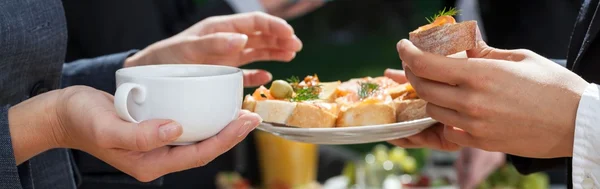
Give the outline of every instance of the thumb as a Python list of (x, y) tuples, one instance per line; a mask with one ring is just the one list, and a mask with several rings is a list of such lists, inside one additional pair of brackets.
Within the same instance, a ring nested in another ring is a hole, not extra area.
[(244, 34), (236, 33), (230, 33), (220, 32), (218, 33), (209, 34), (198, 37), (193, 38), (188, 41), (186, 45), (190, 52), (195, 54), (214, 55), (227, 55), (240, 53), (245, 47), (248, 41), (248, 36)]
[(183, 129), (181, 125), (175, 121), (169, 120), (153, 119), (155, 120), (148, 120), (138, 123), (133, 123), (122, 121), (112, 128), (112, 135), (108, 137), (112, 148), (117, 148), (135, 151), (149, 151), (169, 144), (176, 140), (183, 133)]
[(391, 69), (386, 69), (384, 73), (384, 77), (385, 76), (393, 80), (398, 83), (404, 83), (408, 82), (408, 81), (406, 77), (405, 73), (403, 70)]
[(478, 58), (493, 59), (500, 60), (515, 61), (519, 61), (524, 60), (528, 52), (524, 50), (509, 50), (499, 49), (492, 47), (488, 46), (486, 42), (482, 40), (478, 40), (475, 48), (466, 51), (468, 58)]

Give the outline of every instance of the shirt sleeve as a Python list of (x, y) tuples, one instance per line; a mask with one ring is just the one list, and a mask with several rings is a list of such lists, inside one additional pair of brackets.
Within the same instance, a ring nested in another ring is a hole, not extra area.
[[(27, 181), (32, 181), (28, 178), (20, 178), (19, 174), (19, 170), (16, 164), (9, 128), (8, 115), (9, 106), (7, 105), (0, 108), (0, 184), (2, 188), (13, 189), (19, 189), (23, 188), (20, 180)], [(28, 166), (28, 162), (24, 162), (21, 166)], [(30, 175), (26, 173), (21, 175)], [(23, 169), (23, 171), (27, 171), (27, 169)]]
[(573, 152), (572, 169), (572, 174), (573, 188), (600, 188), (600, 104), (600, 93), (599, 86), (595, 84), (590, 84), (584, 92), (579, 103), (576, 118)]
[(265, 10), (263, 6), (259, 0), (226, 0), (230, 5), (236, 12), (237, 13), (241, 13), (258, 11), (265, 12)]
[(119, 69), (123, 67), (123, 64), (126, 58), (137, 52), (137, 50), (131, 50), (131, 51), (115, 54), (89, 59), (83, 59), (74, 61), (63, 65), (63, 72), (61, 84), (62, 88), (77, 85), (83, 85), (95, 88), (106, 92), (112, 94), (115, 92), (116, 88), (115, 72)]

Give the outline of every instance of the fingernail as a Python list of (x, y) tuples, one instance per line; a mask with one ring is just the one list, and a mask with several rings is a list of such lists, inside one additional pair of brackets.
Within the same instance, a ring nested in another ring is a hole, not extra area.
[(399, 49), (403, 46), (404, 42), (404, 39), (400, 40), (397, 44), (397, 49)]
[(273, 79), (273, 75), (269, 72), (267, 72), (267, 75), (269, 79), (269, 81)]
[(231, 35), (229, 38), (229, 46), (230, 48), (234, 48), (242, 46), (244, 46), (248, 39), (248, 36), (244, 34), (234, 34), (236, 35)]
[(262, 122), (262, 120), (259, 116), (259, 119), (256, 121), (248, 120), (244, 121), (243, 125), (240, 128), (238, 133), (238, 137), (243, 137), (249, 133), (252, 129), (260, 123)]
[(163, 125), (159, 127), (159, 135), (160, 139), (164, 141), (168, 141), (176, 139), (180, 135), (181, 131), (178, 130), (182, 127), (176, 122), (172, 122), (165, 125)]

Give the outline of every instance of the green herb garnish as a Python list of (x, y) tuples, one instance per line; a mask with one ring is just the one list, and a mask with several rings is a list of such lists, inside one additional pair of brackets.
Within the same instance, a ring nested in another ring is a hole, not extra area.
[(319, 97), (320, 89), (321, 85), (313, 86), (299, 86), (300, 80), (297, 76), (293, 76), (287, 79), (287, 80), (290, 85), (291, 85), (293, 90), (295, 94), (296, 95), (291, 98), (290, 97), (290, 101), (297, 102), (311, 100), (318, 99)]
[(299, 88), (296, 90), (295, 91), (296, 95), (292, 98), (291, 97), (290, 101), (297, 102), (311, 100), (320, 98), (319, 97), (319, 91), (317, 87), (315, 86), (311, 87)]
[(426, 18), (429, 23), (433, 23), (438, 17), (443, 16), (454, 16), (458, 14), (460, 14), (460, 10), (458, 10), (455, 8), (454, 7), (447, 10), (446, 11), (446, 7), (444, 7), (444, 9), (438, 12), (438, 13), (431, 17)]
[(298, 84), (300, 81), (298, 77), (297, 76), (293, 76), (285, 80), (289, 83), (292, 84), (293, 87), (293, 84)]
[(379, 86), (378, 84), (367, 82), (363, 82), (365, 83), (360, 83), (360, 87), (358, 93), (359, 97), (362, 99), (366, 98), (370, 96), (376, 91), (378, 90)]

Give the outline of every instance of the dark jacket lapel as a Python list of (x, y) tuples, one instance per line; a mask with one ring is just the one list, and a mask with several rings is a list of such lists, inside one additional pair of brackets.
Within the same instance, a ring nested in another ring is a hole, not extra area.
[(600, 16), (597, 15), (598, 11), (600, 5), (598, 0), (585, 0), (583, 3), (575, 25), (571, 39), (567, 61), (567, 67), (572, 69), (575, 73), (580, 64), (582, 57), (588, 49), (591, 43), (596, 37), (596, 36), (600, 30)]

